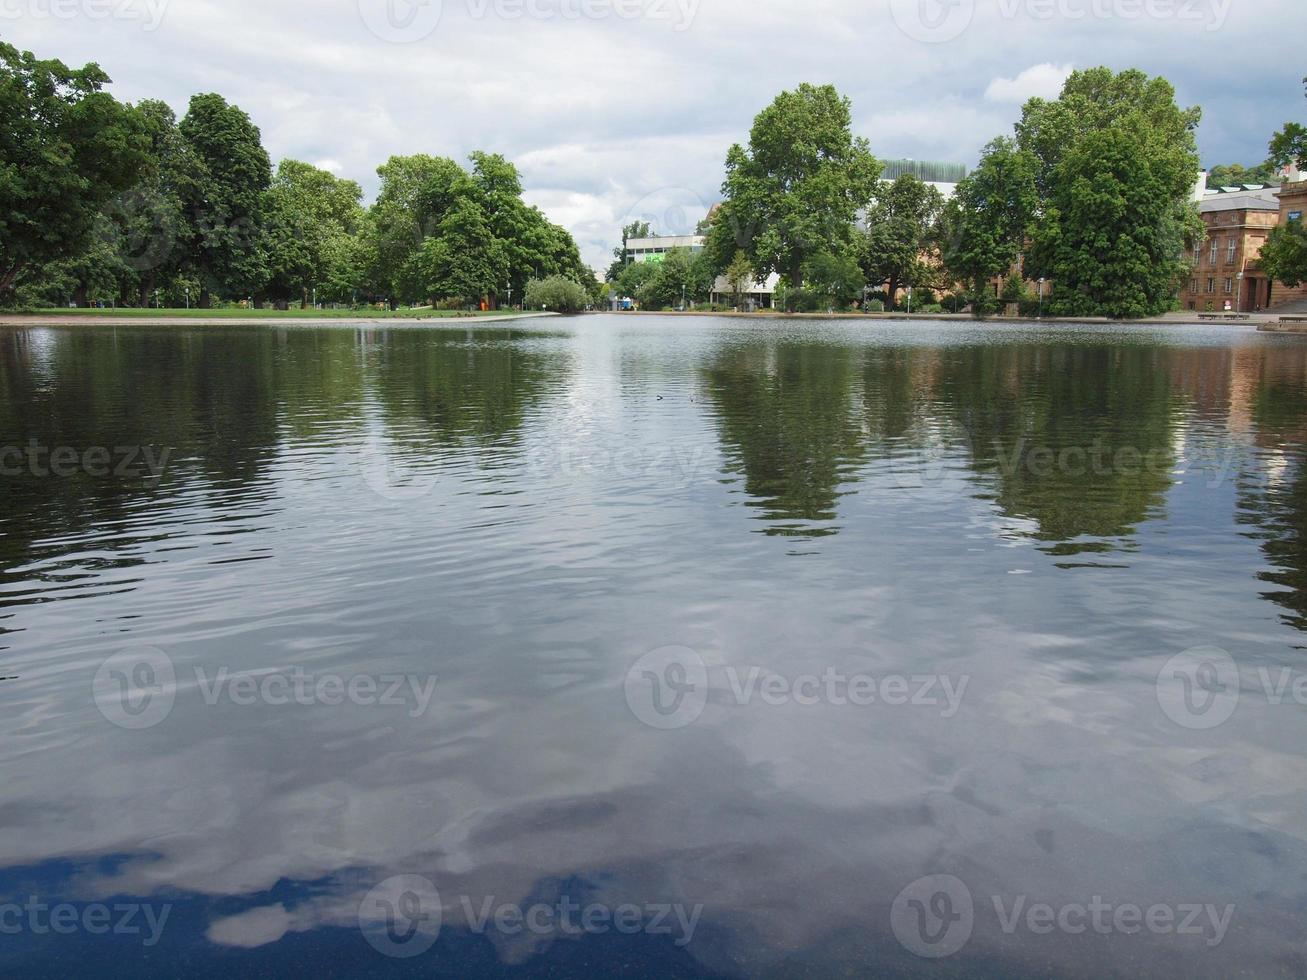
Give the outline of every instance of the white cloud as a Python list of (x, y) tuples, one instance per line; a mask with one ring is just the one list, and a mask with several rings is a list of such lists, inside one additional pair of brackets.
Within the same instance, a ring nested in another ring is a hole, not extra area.
[(995, 78), (989, 85), (985, 93), (986, 100), (1004, 104), (1022, 105), (1032, 98), (1055, 99), (1060, 94), (1063, 84), (1075, 68), (1072, 64), (1061, 65), (1050, 63), (1043, 63), (1027, 69), (1014, 78)]

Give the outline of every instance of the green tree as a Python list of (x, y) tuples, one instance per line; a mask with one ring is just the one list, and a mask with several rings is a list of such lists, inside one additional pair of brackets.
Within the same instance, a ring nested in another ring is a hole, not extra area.
[(556, 275), (543, 280), (533, 280), (527, 284), (525, 302), (527, 307), (566, 313), (573, 313), (584, 309), (590, 300), (589, 293), (579, 284), (566, 276)]
[(1011, 139), (998, 139), (987, 147), (977, 168), (960, 183), (955, 196), (944, 209), (937, 233), (944, 266), (955, 280), (967, 284), (969, 300), (976, 315), (981, 316), (993, 310), (993, 299), (987, 287), (990, 280), (1008, 272), (1019, 256), (1029, 234), (1037, 210), (1036, 165), (1033, 155), (1022, 150)]
[(742, 305), (744, 296), (751, 285), (757, 282), (757, 278), (751, 262), (746, 254), (741, 249), (725, 270), (724, 276), (732, 294), (732, 305), (738, 309)]
[(648, 309), (661, 309), (680, 305), (684, 301), (697, 301), (706, 298), (713, 284), (713, 277), (706, 263), (686, 248), (675, 248), (666, 253), (661, 262), (647, 264), (652, 271), (638, 287), (635, 295), (641, 306)]
[[(1290, 122), (1285, 125), (1284, 129), (1274, 136), (1270, 145), (1270, 162), (1278, 166), (1294, 164), (1301, 170), (1307, 170), (1307, 127), (1297, 123)], [(1307, 77), (1303, 83), (1307, 86)]]
[[(736, 144), (728, 152), (723, 192), (727, 201), (718, 222), (725, 220), (738, 248), (744, 250), (759, 273), (782, 272), (793, 289), (802, 287), (805, 263), (818, 253), (847, 254), (855, 236), (854, 220), (872, 200), (881, 170), (865, 139), (852, 137), (850, 102), (829, 85), (817, 87), (804, 83), (794, 92), (784, 92), (753, 121), (748, 148)], [(720, 261), (720, 248), (713, 251)]]
[(437, 226), (434, 234), (424, 242), (418, 258), (425, 295), (437, 300), (456, 299), (475, 304), (483, 298), (495, 295), (508, 276), (510, 266), (509, 255), (502, 242), (492, 236), (485, 212), (473, 196), (461, 196)]
[(322, 291), (324, 299), (342, 299), (358, 285), (358, 273), (352, 242), (362, 223), (361, 188), (353, 181), (339, 179), (332, 174), (301, 161), (285, 160), (279, 165), (266, 201), (269, 292), (281, 301), (296, 298), (306, 307), (311, 291)]
[(1199, 163), (1194, 132), (1201, 117), (1201, 109), (1178, 107), (1173, 86), (1163, 78), (1151, 78), (1137, 70), (1115, 73), (1106, 67), (1073, 73), (1057, 101), (1030, 100), (1016, 131), (1020, 149), (1034, 158), (1041, 199), (1029, 258), (1033, 272), (1055, 280), (1049, 308), (1056, 315), (1126, 317), (1155, 315), (1173, 307), (1179, 282), (1188, 272), (1186, 248), (1204, 232), (1191, 196)]
[(861, 244), (861, 260), (866, 282), (876, 285), (887, 284), (886, 293), (890, 307), (895, 305), (899, 289), (906, 284), (921, 284), (926, 275), (922, 257), (931, 249), (935, 229), (944, 207), (944, 199), (938, 190), (911, 174), (904, 174), (890, 184), (882, 185), (867, 218), (867, 231)]
[(1280, 183), (1275, 163), (1267, 162), (1253, 167), (1245, 167), (1239, 164), (1216, 166), (1210, 170), (1206, 185), (1209, 190), (1230, 186), (1241, 186), (1245, 184), (1261, 184)]
[(87, 245), (102, 206), (137, 182), (149, 166), (148, 137), (143, 116), (102, 90), (111, 79), (94, 63), (73, 71), (58, 60), (42, 60), (0, 41), (0, 299), (11, 292), (22, 279), (44, 264), (75, 255)]
[(1263, 268), (1271, 279), (1294, 288), (1307, 281), (1307, 228), (1302, 220), (1296, 220), (1272, 230), (1261, 252), (1260, 259)]
[(382, 183), (376, 201), (370, 210), (365, 224), (362, 247), (368, 264), (368, 276), (376, 293), (390, 299), (393, 308), (400, 300), (411, 301), (422, 296), (426, 286), (419, 256), (425, 241), (452, 207), (458, 194), (468, 190), (468, 175), (454, 160), (423, 155), (393, 156), (377, 170)]
[(227, 296), (249, 295), (261, 290), (268, 279), (267, 258), (263, 237), (266, 197), (272, 178), (271, 164), (257, 128), (246, 113), (215, 93), (194, 96), (178, 129), (198, 165), (199, 177), (185, 201), (193, 228), (188, 250), (188, 264), (201, 282), (200, 306), (207, 309), (214, 293)]
[(847, 307), (862, 293), (866, 280), (856, 259), (851, 256), (820, 252), (813, 256), (806, 265), (805, 272), (811, 290), (819, 296), (821, 305), (832, 305), (836, 307)]

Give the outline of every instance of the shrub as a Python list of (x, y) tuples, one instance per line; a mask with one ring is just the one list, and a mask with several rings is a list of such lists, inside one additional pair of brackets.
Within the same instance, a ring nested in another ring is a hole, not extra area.
[(876, 312), (874, 313), (884, 312), (885, 308), (885, 304), (883, 300), (879, 299), (869, 299), (865, 307), (867, 312)]
[(964, 296), (953, 294), (946, 294), (940, 299), (940, 304), (944, 311), (950, 313), (959, 313), (966, 307), (967, 301)]
[(590, 300), (587, 292), (579, 283), (560, 275), (556, 275), (542, 280), (532, 280), (527, 284), (525, 300), (525, 305), (537, 309), (541, 308), (564, 313), (573, 313), (585, 309)]

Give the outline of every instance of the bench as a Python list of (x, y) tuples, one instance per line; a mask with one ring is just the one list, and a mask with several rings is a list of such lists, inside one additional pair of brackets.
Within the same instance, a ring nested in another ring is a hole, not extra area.
[(1307, 323), (1307, 315), (1283, 315), (1279, 318), (1281, 323)]

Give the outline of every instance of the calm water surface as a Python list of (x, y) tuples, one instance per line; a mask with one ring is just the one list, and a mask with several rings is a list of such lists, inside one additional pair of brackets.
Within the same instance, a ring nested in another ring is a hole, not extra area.
[(493, 327), (32, 328), (0, 330), (0, 772), (0, 973), (9, 976), (827, 977), (832, 976), (1304, 976), (1307, 966), (1307, 612), (1307, 343), (1228, 327), (1057, 328), (839, 322), (779, 323), (596, 316)]

